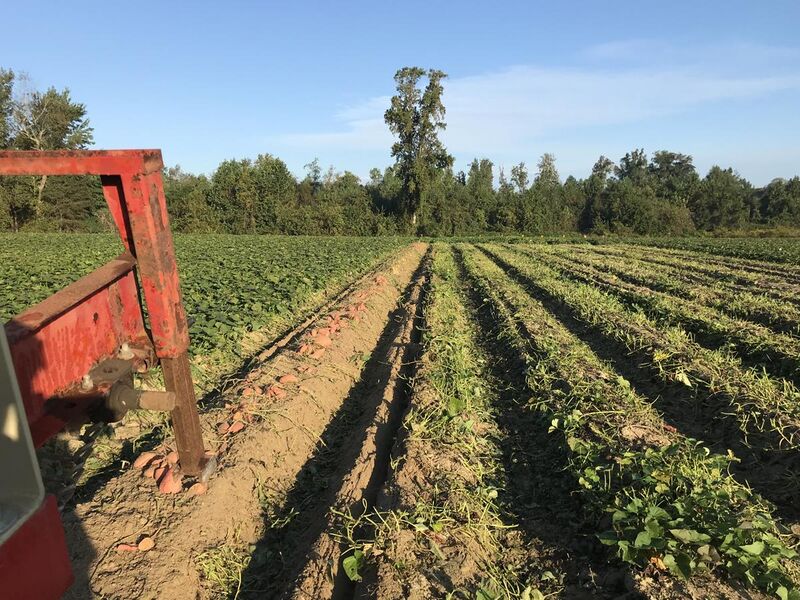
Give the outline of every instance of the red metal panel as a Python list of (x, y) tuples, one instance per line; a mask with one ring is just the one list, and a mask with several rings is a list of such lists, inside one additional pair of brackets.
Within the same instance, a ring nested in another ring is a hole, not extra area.
[(81, 380), (98, 361), (115, 355), (122, 342), (148, 346), (149, 342), (142, 318), (132, 261), (119, 259), (80, 280), (13, 319), (5, 326), (9, 341), (17, 379), (35, 444), (40, 445), (50, 436), (62, 429), (69, 415), (68, 407), (48, 404), (49, 399), (62, 395)]
[(134, 252), (129, 220), (123, 200), (122, 180), (120, 176), (116, 175), (103, 175), (101, 180), (104, 196), (116, 226), (119, 232), (126, 249), (130, 252)]
[[(150, 319), (150, 334), (157, 356), (165, 361), (165, 370), (178, 375), (166, 378), (168, 391), (176, 391), (176, 408), (173, 413), (177, 443), (185, 473), (197, 473), (203, 460), (203, 448), (196, 405), (188, 365), (188, 325), (182, 302), (172, 236), (170, 230), (161, 174), (163, 163), (159, 150), (0, 152), (0, 175), (100, 175), (109, 208), (127, 249), (136, 259), (136, 268)], [(109, 356), (121, 342), (139, 338), (143, 310), (137, 303), (135, 310), (130, 301), (134, 279), (132, 275), (70, 308), (67, 312), (32, 335), (21, 335), (18, 341), (11, 340), (12, 352), (35, 439), (39, 443), (58, 423), (59, 417), (47, 413), (45, 404), (52, 393), (64, 395), (65, 388), (72, 387), (99, 361)], [(110, 311), (115, 301), (123, 307), (119, 315)], [(119, 327), (120, 314), (134, 320)]]
[(63, 529), (54, 496), (47, 496), (41, 506), (0, 548), (0, 597), (17, 600), (54, 600), (61, 597), (73, 582), (73, 577)]
[[(124, 255), (18, 316), (6, 325), (15, 369), (34, 441), (38, 446), (63, 427), (69, 417), (64, 407), (82, 411), (81, 394), (76, 391), (81, 380), (99, 362), (114, 355), (123, 342), (150, 347), (150, 338), (144, 326), (143, 310), (133, 269), (137, 270), (150, 318), (151, 334), (157, 355), (163, 360), (166, 388), (176, 394), (173, 422), (182, 467), (187, 474), (198, 474), (204, 464), (202, 439), (188, 358), (188, 325), (181, 299), (176, 261), (161, 177), (163, 162), (159, 150), (0, 152), (0, 175), (100, 175), (106, 201), (129, 254)], [(0, 597), (48, 599), (60, 596), (72, 581), (63, 533), (54, 499), (50, 496), (43, 505), (0, 549)]]

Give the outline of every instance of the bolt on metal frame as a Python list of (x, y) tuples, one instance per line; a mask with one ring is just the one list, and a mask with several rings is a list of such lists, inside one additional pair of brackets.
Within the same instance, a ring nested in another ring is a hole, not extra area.
[[(5, 326), (16, 375), (34, 442), (37, 447), (75, 419), (89, 414), (99, 398), (110, 397), (115, 377), (128, 373), (126, 368), (115, 374), (120, 360), (127, 360), (132, 372), (147, 370), (154, 354), (162, 366), (166, 390), (172, 394), (153, 403), (170, 407), (182, 472), (193, 476), (200, 473), (204, 465), (204, 449), (188, 355), (189, 340), (187, 319), (182, 302), (172, 234), (170, 230), (162, 179), (163, 163), (160, 150), (115, 150), (107, 151), (0, 151), (0, 176), (99, 175), (104, 195), (126, 252), (12, 319)], [(90, 375), (99, 371), (109, 375), (98, 383)]]

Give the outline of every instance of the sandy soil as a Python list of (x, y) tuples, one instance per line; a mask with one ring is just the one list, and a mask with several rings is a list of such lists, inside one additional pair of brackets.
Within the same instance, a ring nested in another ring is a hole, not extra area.
[[(242, 593), (273, 598), (288, 594), (299, 574), (301, 589), (313, 590), (318, 581), (333, 580), (322, 565), (337, 564), (337, 545), (325, 535), (329, 506), (345, 507), (359, 504), (371, 482), (375, 485), (376, 450), (391, 431), (385, 425), (393, 416), (398, 374), (410, 335), (409, 326), (425, 246), (418, 243), (401, 252), (388, 268), (349, 293), (338, 308), (320, 317), (276, 352), (269, 350), (240, 383), (224, 393), (225, 405), (202, 415), (206, 446), (220, 461), (205, 494), (196, 497), (188, 490), (194, 482), (184, 478), (179, 494), (159, 494), (155, 482), (132, 467), (111, 481), (90, 500), (63, 514), (76, 580), (66, 598), (212, 598), (214, 587), (202, 579), (197, 561), (206, 551), (227, 548), (250, 563), (241, 580)], [(156, 544), (149, 551), (120, 551), (119, 544), (135, 544), (147, 536)], [(326, 468), (331, 446), (341, 446), (333, 462), (351, 467)], [(350, 445), (353, 439), (341, 431), (355, 430), (362, 443)], [(312, 547), (312, 561), (305, 560)], [(380, 381), (370, 380), (378, 372)], [(286, 384), (278, 381), (288, 374)]]

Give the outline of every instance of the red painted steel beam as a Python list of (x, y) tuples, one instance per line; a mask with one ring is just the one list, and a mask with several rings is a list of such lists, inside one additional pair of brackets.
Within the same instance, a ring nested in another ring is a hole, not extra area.
[(131, 254), (126, 252), (95, 271), (85, 276), (57, 292), (43, 301), (19, 314), (5, 325), (6, 332), (10, 344), (14, 344), (18, 340), (36, 331), (93, 295), (131, 272), (136, 264), (136, 260)]
[[(172, 235), (170, 230), (161, 174), (163, 163), (160, 150), (130, 150), (90, 151), (46, 151), (0, 151), (0, 175), (100, 175), (107, 203), (127, 250), (136, 260), (136, 269), (150, 320), (150, 332), (155, 351), (164, 366), (166, 388), (176, 394), (176, 406), (172, 413), (177, 445), (184, 471), (189, 474), (197, 474), (204, 463), (202, 438), (188, 359), (188, 321), (183, 307)], [(21, 387), (32, 381), (34, 401), (26, 403), (26, 409), (34, 412), (31, 422), (47, 400), (45, 390), (51, 391), (56, 382), (75, 376), (87, 360), (97, 362), (107, 357), (110, 342), (119, 342), (118, 330), (104, 319), (113, 305), (115, 292), (129, 298), (127, 290), (122, 292), (127, 277), (82, 301), (65, 294), (53, 301), (54, 305), (71, 307), (57, 319), (45, 325), (33, 335), (23, 336), (19, 344), (12, 343), (12, 356), (16, 345), (15, 366)], [(78, 347), (88, 358), (75, 361)], [(60, 372), (56, 379), (39, 373)], [(46, 345), (51, 350), (49, 358), (43, 351)], [(92, 343), (89, 338), (106, 340)], [(139, 317), (143, 313), (137, 301)], [(73, 339), (79, 340), (81, 344), (72, 344)]]
[(186, 352), (189, 346), (188, 322), (183, 306), (172, 234), (170, 229), (161, 175), (160, 173), (142, 174), (127, 178), (122, 176), (122, 188), (142, 288), (149, 313), (151, 331), (157, 355), (161, 358), (175, 358)]
[(160, 150), (151, 149), (149, 150), (70, 150), (48, 151), (0, 151), (0, 175), (99, 175), (146, 174), (159, 173), (164, 166)]

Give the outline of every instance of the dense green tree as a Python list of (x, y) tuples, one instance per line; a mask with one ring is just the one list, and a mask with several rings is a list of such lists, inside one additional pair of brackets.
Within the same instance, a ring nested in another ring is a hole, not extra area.
[(695, 224), (700, 229), (709, 230), (717, 228), (727, 228), (738, 227), (745, 223), (749, 215), (748, 201), (752, 191), (750, 184), (731, 169), (723, 169), (718, 166), (713, 166), (705, 177), (699, 184), (690, 202), (690, 206)]
[(609, 179), (615, 168), (613, 161), (601, 155), (594, 165), (590, 176), (583, 184), (586, 201), (578, 221), (578, 226), (581, 231), (602, 231), (605, 226), (602, 216), (603, 195), (606, 189)]
[(649, 169), (654, 179), (656, 194), (659, 198), (679, 206), (687, 206), (699, 182), (699, 177), (693, 164), (691, 156), (667, 151), (656, 151), (652, 157)]
[(511, 181), (516, 189), (517, 193), (522, 194), (526, 192), (529, 186), (529, 176), (525, 162), (520, 162), (519, 164), (512, 166), (511, 173)]
[(632, 233), (645, 235), (657, 232), (656, 214), (654, 210), (656, 202), (655, 192), (651, 186), (637, 186), (636, 177), (625, 176), (610, 182), (604, 194), (603, 213), (603, 220), (608, 229), (616, 233)]
[(565, 181), (563, 187), (563, 200), (562, 221), (558, 231), (578, 231), (580, 226), (580, 221), (587, 202), (587, 199), (583, 183), (579, 181), (573, 176), (569, 176)]
[[(31, 89), (26, 77), (18, 77), (10, 70), (0, 69), (0, 148), (28, 150), (84, 149), (94, 141), (85, 106), (72, 100), (68, 89), (58, 91), (52, 87), (43, 92)], [(0, 182), (0, 228), (74, 229), (81, 228), (83, 222), (89, 223), (98, 207), (98, 200), (102, 201), (98, 180), (90, 178), (59, 178), (55, 192), (45, 195), (48, 176), (35, 177), (9, 177)], [(23, 91), (15, 87), (22, 85)]]
[(69, 89), (59, 91), (52, 87), (44, 92), (34, 91), (23, 95), (15, 100), (11, 106), (13, 147), (24, 150), (49, 150), (86, 148), (93, 143), (93, 128), (90, 126), (85, 105), (75, 102), (71, 99)]
[(643, 148), (625, 154), (614, 171), (616, 178), (607, 178), (613, 167), (611, 160), (601, 156), (593, 168), (592, 174), (584, 185), (587, 200), (580, 221), (583, 228), (597, 232), (610, 232), (626, 234), (658, 235), (686, 233), (694, 228), (689, 208), (674, 197), (658, 195), (660, 191), (673, 189), (669, 186), (686, 173), (684, 168), (688, 157), (671, 153), (658, 153), (655, 161), (649, 164)]
[(788, 180), (778, 179), (772, 181), (760, 194), (759, 209), (760, 217), (764, 223), (772, 225), (785, 225), (800, 226), (800, 176)]
[[(85, 105), (73, 101), (67, 88), (60, 92), (51, 86), (44, 92), (34, 91), (22, 94), (12, 101), (11, 116), (11, 132), (12, 146), (17, 149), (30, 150), (82, 149), (87, 147), (93, 143), (93, 130), (89, 123)], [(47, 175), (35, 178), (35, 196), (33, 202), (33, 217), (41, 217), (43, 208), (42, 203), (44, 192), (48, 179)]]
[(615, 169), (615, 174), (618, 180), (623, 180), (627, 179), (636, 185), (643, 185), (648, 179), (649, 172), (647, 155), (643, 149), (635, 149), (621, 158), (618, 165)]
[(81, 176), (61, 176), (50, 178), (42, 197), (42, 204), (39, 217), (28, 225), (28, 228), (43, 230), (74, 231), (94, 231), (107, 229), (107, 226), (98, 220), (99, 212), (106, 209), (106, 205), (99, 177)]
[(164, 170), (164, 185), (170, 219), (172, 227), (175, 231), (184, 232), (205, 233), (217, 231), (220, 226), (217, 216), (208, 204), (208, 198), (211, 186), (208, 178), (203, 175), (198, 176), (184, 172), (179, 166)]
[(560, 185), (560, 177), (555, 164), (555, 156), (549, 153), (544, 153), (540, 159), (538, 165), (538, 170), (533, 184), (536, 184), (553, 188)]
[(473, 159), (467, 174), (466, 181), (466, 201), (461, 207), (462, 211), (465, 207), (473, 217), (469, 229), (476, 231), (486, 231), (488, 223), (489, 215), (494, 210), (495, 198), (493, 164), (489, 159)]
[(11, 143), (11, 128), (12, 98), (14, 75), (12, 71), (0, 68), (0, 149), (6, 149), (10, 147)]
[(545, 152), (539, 160), (538, 169), (533, 185), (525, 196), (528, 201), (532, 206), (527, 210), (527, 230), (533, 233), (550, 233), (562, 230), (563, 223), (570, 220), (565, 213), (563, 191), (559, 174), (555, 165), (555, 157), (551, 154)]
[(208, 199), (208, 203), (218, 217), (223, 229), (235, 233), (243, 233), (248, 218), (245, 214), (245, 207), (241, 197), (243, 172), (250, 169), (250, 160), (226, 160), (221, 163), (211, 177), (211, 184)]
[(253, 164), (253, 180), (255, 197), (254, 214), (255, 230), (260, 233), (278, 233), (279, 229), (277, 224), (278, 214), (283, 207), (290, 206), (297, 196), (297, 181), (283, 161), (269, 154), (260, 154)]
[(423, 92), (418, 86), (426, 72), (418, 67), (406, 67), (397, 71), (395, 78), (397, 93), (391, 98), (391, 105), (385, 114), (385, 120), (390, 130), (398, 139), (392, 146), (391, 153), (396, 161), (397, 174), (402, 182), (401, 198), (404, 212), (411, 224), (415, 226), (420, 206), (442, 170), (452, 167), (453, 158), (449, 155), (438, 137), (439, 131), (445, 129), (445, 108), (441, 98), (443, 91), (442, 81), (447, 75), (440, 70), (427, 70), (427, 84)]
[(499, 182), (494, 208), (489, 216), (489, 227), (492, 231), (505, 232), (515, 231), (518, 227), (518, 205), (520, 204), (522, 195), (527, 191), (527, 173), (522, 162), (521, 164), (512, 167), (512, 181), (507, 179), (503, 170), (500, 171)]
[[(403, 233), (434, 235), (467, 235), (493, 231), (556, 234), (580, 231), (644, 234), (683, 234), (698, 229), (709, 230), (761, 225), (800, 226), (800, 178), (778, 179), (758, 191), (730, 169), (714, 167), (700, 180), (690, 155), (663, 150), (655, 152), (650, 160), (642, 148), (629, 152), (616, 164), (601, 155), (585, 181), (570, 176), (562, 183), (552, 154), (543, 154), (532, 182), (524, 162), (511, 167), (509, 176), (502, 170), (496, 187), (489, 158), (474, 159), (465, 172), (453, 173), (453, 160), (437, 136), (445, 128), (442, 98), (444, 72), (408, 67), (395, 73), (397, 91), (384, 117), (396, 139), (391, 151), (396, 163), (384, 169), (372, 169), (366, 184), (351, 172), (338, 173), (332, 166), (324, 173), (317, 158), (305, 166), (306, 174), (299, 182), (281, 159), (265, 153), (252, 160), (224, 160), (210, 177), (186, 173), (178, 167), (164, 171), (165, 190), (173, 229), (185, 232), (275, 233), (325, 235), (371, 235)], [(97, 178), (81, 177), (54, 178), (7, 177), (0, 180), (0, 230), (72, 230), (93, 231), (112, 226)], [(92, 132), (84, 105), (71, 100), (69, 89), (21, 92), (15, 86), (21, 80), (10, 71), (0, 68), (0, 148), (41, 149), (82, 148), (92, 143)]]
[(383, 172), (378, 169), (371, 169), (371, 178), (367, 187), (375, 210), (382, 214), (400, 214), (401, 208), (402, 180), (397, 176), (395, 167), (391, 166), (385, 168)]

